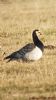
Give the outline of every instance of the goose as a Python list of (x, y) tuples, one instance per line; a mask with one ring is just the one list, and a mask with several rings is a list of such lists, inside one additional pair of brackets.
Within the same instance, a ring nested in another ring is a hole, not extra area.
[(42, 40), (41, 42), (37, 35), (37, 34), (41, 34), (39, 35), (43, 34), (37, 29), (33, 30), (32, 36), (33, 40), (33, 43), (29, 43), (27, 44), (19, 50), (15, 52), (14, 52), (8, 56), (3, 59), (10, 59), (7, 61), (15, 60), (16, 59), (20, 59), (24, 60), (33, 61), (38, 60), (42, 57), (44, 49), (44, 44), (43, 46)]

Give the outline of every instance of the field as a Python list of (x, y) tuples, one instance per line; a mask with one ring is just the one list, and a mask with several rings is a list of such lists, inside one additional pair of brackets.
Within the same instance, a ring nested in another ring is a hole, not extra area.
[(11, 53), (18, 50), (22, 47), (28, 43), (32, 42), (32, 31), (35, 29), (39, 29), (42, 33), (43, 31), (43, 35), (40, 37), (45, 46), (51, 45), (56, 46), (56, 0), (0, 0), (0, 100), (56, 100), (56, 48), (48, 48), (44, 50), (43, 56), (40, 60), (32, 62), (26, 62), (20, 61), (20, 62), (15, 60), (8, 63), (4, 60), (4, 56), (5, 57)]

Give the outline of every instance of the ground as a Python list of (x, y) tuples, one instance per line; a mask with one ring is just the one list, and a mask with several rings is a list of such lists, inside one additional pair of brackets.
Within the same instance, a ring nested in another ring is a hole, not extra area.
[(39, 29), (42, 33), (43, 31), (43, 35), (40, 37), (45, 46), (51, 45), (56, 46), (56, 1), (54, 0), (0, 0), (0, 100), (56, 100), (56, 47), (54, 48), (48, 48), (44, 50), (43, 56), (40, 60), (33, 62), (26, 62), (20, 61), (20, 62), (15, 60), (8, 63), (4, 60), (4, 57), (8, 55), (13, 52), (18, 50), (26, 44), (32, 42), (32, 31), (35, 29)]

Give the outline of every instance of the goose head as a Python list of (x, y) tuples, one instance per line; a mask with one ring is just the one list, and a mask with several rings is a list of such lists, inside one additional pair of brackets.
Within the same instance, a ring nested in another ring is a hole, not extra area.
[(43, 44), (42, 41), (38, 38), (40, 37), (38, 36), (43, 34), (37, 29), (33, 31), (32, 36), (34, 44), (41, 49), (45, 46)]
[(38, 36), (39, 38), (39, 35), (43, 35), (42, 34), (37, 28), (36, 30), (34, 30), (32, 34), (33, 41), (35, 44), (35, 40), (37, 43), (39, 40)]

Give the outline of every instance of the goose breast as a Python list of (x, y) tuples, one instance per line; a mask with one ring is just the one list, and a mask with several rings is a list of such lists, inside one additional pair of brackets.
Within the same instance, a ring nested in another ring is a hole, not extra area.
[(42, 50), (41, 52), (40, 48), (36, 47), (30, 52), (26, 53), (24, 57), (29, 60), (37, 60), (41, 58), (42, 56)]

